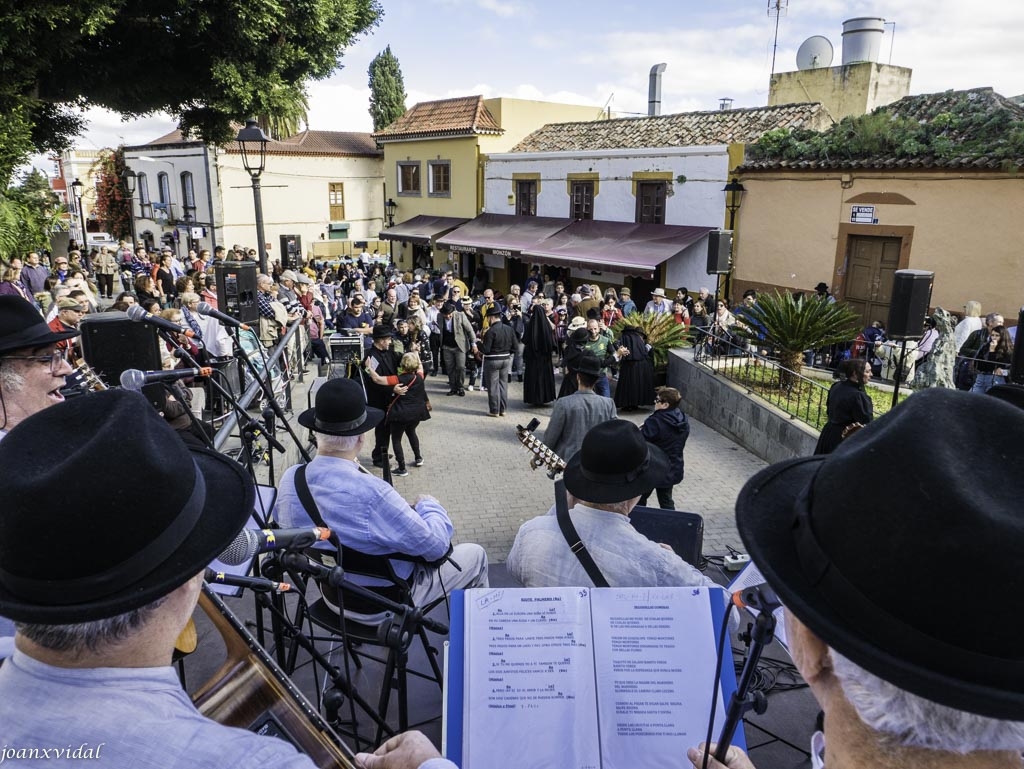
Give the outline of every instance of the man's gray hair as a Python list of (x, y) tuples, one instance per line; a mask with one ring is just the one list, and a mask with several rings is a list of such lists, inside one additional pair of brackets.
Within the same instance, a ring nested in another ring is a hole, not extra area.
[(25, 380), (23, 376), (16, 371), (17, 361), (10, 360), (0, 356), (0, 386), (6, 391), (10, 393), (20, 392), (24, 388)]
[(997, 321), (1002, 322), (1004, 318), (1003, 319), (1003, 315), (997, 312), (992, 312), (987, 314), (985, 319), (987, 324), (991, 325)]
[(921, 748), (964, 754), (977, 751), (1024, 750), (1024, 723), (989, 718), (942, 705), (905, 691), (865, 670), (832, 649), (833, 667), (846, 697), (867, 726), (885, 736), (896, 746)]
[(53, 651), (73, 653), (78, 656), (87, 651), (95, 653), (126, 640), (149, 621), (153, 613), (168, 599), (166, 595), (142, 607), (109, 618), (79, 623), (57, 625), (15, 622), (16, 627), (19, 633), (40, 646)]
[(317, 445), (320, 450), (327, 450), (333, 453), (346, 453), (356, 449), (361, 435), (347, 436), (342, 436), (317, 433)]

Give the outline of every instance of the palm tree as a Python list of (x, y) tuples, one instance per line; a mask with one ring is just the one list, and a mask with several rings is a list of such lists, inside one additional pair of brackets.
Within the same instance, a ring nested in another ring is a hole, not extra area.
[(308, 96), (304, 87), (296, 89), (286, 88), (280, 89), (273, 94), (272, 98), (265, 97), (264, 101), (268, 108), (255, 116), (261, 129), (272, 138), (278, 140), (283, 140), (298, 133), (302, 125), (308, 128)]
[(857, 331), (858, 315), (847, 306), (814, 296), (807, 298), (786, 293), (776, 293), (759, 295), (756, 305), (738, 310), (737, 317), (742, 324), (733, 328), (740, 335), (778, 348), (780, 361), (780, 386), (784, 389), (791, 389), (802, 369), (805, 351), (851, 340)]
[(621, 337), (622, 329), (628, 326), (640, 328), (651, 348), (650, 352), (654, 368), (660, 370), (667, 368), (669, 351), (674, 348), (680, 348), (689, 344), (688, 327), (676, 321), (671, 313), (634, 313), (625, 318), (621, 318), (613, 324), (612, 330), (616, 338)]

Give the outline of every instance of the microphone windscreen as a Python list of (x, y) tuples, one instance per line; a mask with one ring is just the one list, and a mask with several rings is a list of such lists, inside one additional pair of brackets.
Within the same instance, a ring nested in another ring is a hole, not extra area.
[(147, 313), (143, 307), (137, 304), (132, 304), (127, 308), (126, 313), (128, 318), (133, 321), (143, 321)]
[(120, 376), (120, 384), (122, 388), (132, 391), (141, 391), (142, 387), (146, 384), (146, 377), (143, 371), (136, 369), (125, 369)]
[(203, 315), (207, 315), (214, 309), (209, 303), (205, 302), (200, 302), (197, 307), (199, 314)]
[(250, 529), (243, 529), (218, 557), (219, 560), (228, 565), (241, 565), (254, 556), (258, 551), (259, 540), (256, 532)]

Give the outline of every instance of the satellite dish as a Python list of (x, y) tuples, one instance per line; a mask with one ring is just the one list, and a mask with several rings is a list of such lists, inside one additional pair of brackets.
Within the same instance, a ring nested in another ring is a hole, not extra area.
[(805, 70), (830, 67), (833, 57), (833, 46), (827, 38), (818, 34), (805, 40), (799, 47), (796, 58), (798, 70)]

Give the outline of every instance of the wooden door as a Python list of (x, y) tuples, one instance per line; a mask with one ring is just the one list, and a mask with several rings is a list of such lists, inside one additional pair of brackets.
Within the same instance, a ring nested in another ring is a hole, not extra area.
[(899, 257), (902, 242), (900, 238), (861, 236), (851, 236), (848, 242), (848, 266), (843, 299), (861, 318), (861, 328), (877, 320), (886, 321), (890, 304), (894, 273), (899, 267)]

